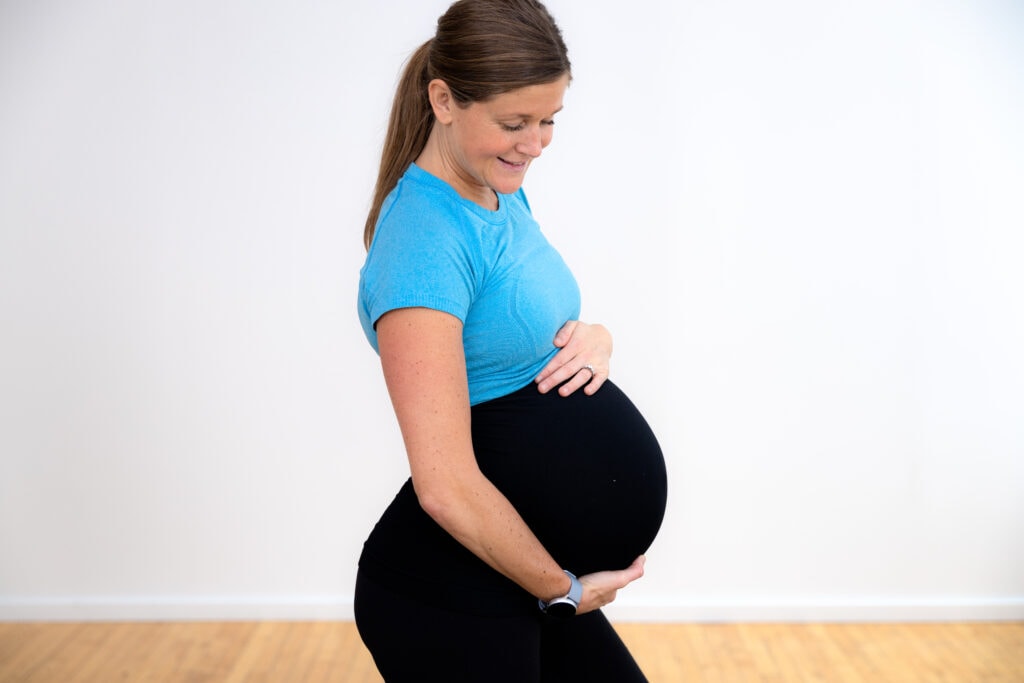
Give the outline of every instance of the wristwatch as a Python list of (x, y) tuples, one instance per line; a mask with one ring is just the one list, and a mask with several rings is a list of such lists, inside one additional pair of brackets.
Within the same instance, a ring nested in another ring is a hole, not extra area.
[(538, 600), (541, 611), (551, 616), (559, 618), (568, 618), (575, 615), (582, 599), (583, 588), (582, 585), (575, 575), (567, 570), (563, 570), (569, 577), (571, 581), (570, 588), (568, 594), (562, 597), (555, 598), (547, 602), (542, 600)]

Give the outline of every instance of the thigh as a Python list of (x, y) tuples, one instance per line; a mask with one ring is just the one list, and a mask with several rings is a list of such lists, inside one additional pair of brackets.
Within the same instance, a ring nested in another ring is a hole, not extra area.
[(597, 611), (564, 620), (546, 620), (542, 626), (541, 637), (541, 683), (646, 683), (646, 678), (628, 650), (602, 612)]
[(355, 599), (355, 617), (358, 630), (386, 683), (421, 683), (434, 680), (455, 683), (538, 683), (540, 674), (540, 619), (525, 615), (492, 617), (465, 614), (431, 605), (397, 593), (361, 575), (357, 579)]

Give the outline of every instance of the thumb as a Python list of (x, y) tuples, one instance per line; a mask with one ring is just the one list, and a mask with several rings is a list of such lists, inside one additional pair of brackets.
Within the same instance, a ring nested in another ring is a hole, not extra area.
[(644, 575), (644, 568), (646, 560), (645, 556), (641, 555), (635, 559), (633, 563), (627, 568), (623, 570), (621, 575), (625, 582), (623, 585), (630, 583), (640, 578)]

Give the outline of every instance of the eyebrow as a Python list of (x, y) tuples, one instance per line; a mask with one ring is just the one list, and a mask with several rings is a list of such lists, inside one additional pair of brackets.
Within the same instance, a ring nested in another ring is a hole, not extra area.
[[(534, 117), (530, 114), (518, 113), (509, 113), (511, 114), (501, 115), (500, 118), (518, 118), (529, 119)], [(564, 109), (564, 104), (558, 107), (555, 111), (547, 116), (554, 116), (560, 112)], [(545, 116), (540, 118), (546, 118)]]

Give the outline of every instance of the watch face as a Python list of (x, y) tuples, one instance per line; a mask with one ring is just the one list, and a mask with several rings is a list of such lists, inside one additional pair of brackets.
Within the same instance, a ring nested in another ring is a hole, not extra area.
[(565, 600), (557, 601), (547, 606), (546, 613), (551, 616), (557, 618), (570, 618), (576, 615), (576, 607), (571, 601)]

